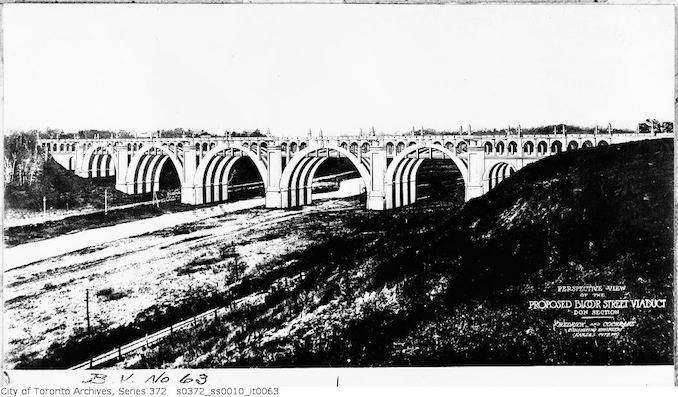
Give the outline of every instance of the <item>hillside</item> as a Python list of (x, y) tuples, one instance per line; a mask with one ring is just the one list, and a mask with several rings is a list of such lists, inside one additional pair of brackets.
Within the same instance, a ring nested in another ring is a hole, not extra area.
[[(99, 336), (106, 341), (144, 323), (166, 326), (178, 311), (197, 313), (218, 306), (228, 306), (229, 313), (217, 321), (200, 324), (116, 365), (127, 367), (313, 366), (534, 364), (623, 363), (672, 363), (672, 304), (663, 309), (630, 312), (623, 319), (636, 319), (637, 326), (625, 329), (618, 338), (574, 338), (553, 327), (559, 312), (529, 311), (529, 299), (552, 299), (557, 285), (625, 285), (628, 298), (666, 298), (671, 302), (673, 267), (673, 139), (593, 148), (555, 155), (523, 168), (492, 191), (461, 206), (427, 202), (394, 211), (376, 212), (361, 210), (312, 214), (292, 224), (273, 227), (259, 241), (301, 232), (314, 236), (315, 243), (302, 250), (280, 255), (251, 269), (227, 289), (176, 303), (174, 307), (154, 306), (138, 316), (135, 323)], [(69, 355), (69, 346), (55, 346), (39, 366), (60, 362)], [(213, 272), (234, 260), (228, 252), (200, 271)]]
[(526, 310), (528, 300), (552, 297), (555, 285), (625, 285), (631, 298), (655, 297), (672, 299), (673, 140), (662, 140), (595, 148), (560, 154), (526, 167), (489, 193), (468, 203), (462, 209), (408, 208), (390, 215), (367, 213), (348, 215), (344, 225), (331, 235), (319, 234), (322, 243), (280, 259), (263, 272), (249, 276), (233, 289), (229, 299), (249, 296), (250, 305), (235, 305), (225, 324), (205, 325), (124, 364), (128, 366), (321, 366), (495, 364), (667, 363), (672, 361), (672, 307), (632, 315), (639, 325), (624, 330), (619, 338), (576, 339), (553, 329), (554, 314)]

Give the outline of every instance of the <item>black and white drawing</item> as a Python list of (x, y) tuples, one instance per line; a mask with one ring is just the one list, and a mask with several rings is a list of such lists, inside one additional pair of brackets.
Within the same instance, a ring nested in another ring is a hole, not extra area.
[(672, 7), (536, 7), (243, 5), (7, 5), (3, 11), (5, 100), (4, 167), (4, 361), (9, 368), (161, 368), (664, 364), (673, 363), (673, 174), (674, 23)]

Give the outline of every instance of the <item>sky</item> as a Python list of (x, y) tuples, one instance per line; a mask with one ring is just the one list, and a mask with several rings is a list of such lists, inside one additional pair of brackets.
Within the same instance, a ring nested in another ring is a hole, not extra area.
[(673, 120), (674, 76), (674, 23), (672, 6), (488, 6), (433, 5), (425, 6), (341, 5), (37, 5), (5, 4), (3, 13), (4, 55), (4, 131), (55, 128), (70, 132), (89, 129), (141, 132), (182, 127), (218, 133), (259, 129), (277, 135), (302, 135), (322, 129), (325, 135), (357, 133), (361, 129), (394, 134), (421, 127), (442, 130), (493, 128), (521, 125), (525, 127), (563, 123), (587, 126), (612, 124), (617, 128), (633, 128), (645, 118)]

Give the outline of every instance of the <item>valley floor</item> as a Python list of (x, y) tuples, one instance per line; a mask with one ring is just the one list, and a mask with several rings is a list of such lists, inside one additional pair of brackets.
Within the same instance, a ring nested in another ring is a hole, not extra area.
[[(258, 198), (107, 227), (90, 230), (19, 246), (5, 250), (5, 322), (8, 326), (6, 335), (8, 364), (22, 366), (43, 358), (50, 349), (84, 337), (86, 330), (85, 297), (89, 294), (89, 307), (93, 332), (101, 334), (122, 326), (134, 325), (138, 316), (146, 311), (176, 306), (191, 299), (224, 289), (236, 282), (239, 276), (257, 272), (274, 258), (303, 249), (316, 241), (319, 229), (329, 231), (326, 217), (317, 214), (363, 212), (360, 200), (355, 194), (360, 180), (348, 180), (343, 182), (339, 191), (315, 194), (316, 205), (292, 210), (269, 210), (262, 207), (263, 199)], [(331, 232), (341, 233), (341, 224), (332, 223)], [(196, 313), (204, 308), (194, 307)], [(129, 341), (110, 341), (115, 344)]]

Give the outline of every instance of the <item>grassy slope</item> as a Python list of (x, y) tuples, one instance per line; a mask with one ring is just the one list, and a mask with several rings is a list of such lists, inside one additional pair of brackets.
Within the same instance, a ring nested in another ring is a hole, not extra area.
[(469, 202), (461, 211), (402, 209), (399, 216), (363, 213), (345, 221), (356, 232), (320, 238), (320, 244), (271, 264), (268, 272), (246, 278), (233, 292), (235, 297), (260, 292), (266, 297), (261, 303), (237, 309), (225, 322), (203, 326), (145, 354), (141, 361), (125, 364), (136, 366), (241, 366), (401, 365), (602, 363), (671, 363), (671, 308), (632, 314), (640, 325), (624, 331), (618, 339), (574, 339), (553, 329), (553, 322), (560, 315), (526, 310), (529, 299), (552, 298), (555, 285), (622, 284), (630, 291), (628, 298), (647, 297), (672, 298), (672, 246), (673, 140), (663, 140), (595, 148), (557, 155), (528, 166), (481, 198)]
[[(553, 330), (552, 323), (559, 316), (525, 310), (527, 299), (552, 298), (555, 285), (627, 285), (631, 298), (648, 297), (672, 298), (673, 140), (627, 144), (569, 153), (546, 159), (536, 165), (527, 167), (497, 189), (466, 206), (458, 218), (442, 226), (440, 235), (432, 239), (428, 247), (419, 247), (430, 259), (420, 256), (417, 261), (426, 263), (427, 277), (419, 274), (403, 286), (404, 295), (410, 299), (409, 323), (418, 324), (399, 339), (408, 348), (395, 351), (394, 363), (553, 363), (618, 362), (669, 363), (671, 359), (671, 309), (636, 314), (640, 327), (625, 332), (620, 339), (574, 340)], [(436, 284), (446, 289), (428, 303), (421, 291), (436, 289)], [(434, 350), (429, 341), (441, 337)]]

